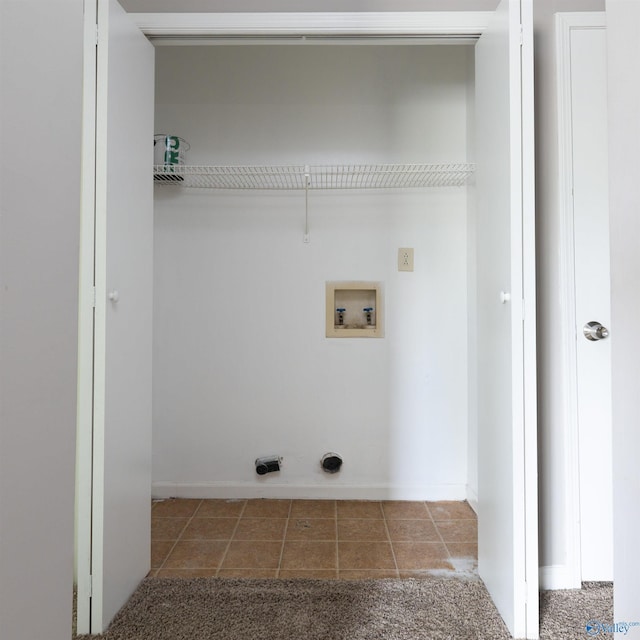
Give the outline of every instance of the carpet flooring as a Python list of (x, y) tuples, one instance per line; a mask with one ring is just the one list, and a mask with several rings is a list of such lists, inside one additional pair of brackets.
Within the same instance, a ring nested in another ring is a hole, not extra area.
[[(463, 579), (434, 576), (428, 579), (342, 581), (328, 580), (210, 579), (146, 579), (114, 620), (104, 635), (90, 637), (108, 640), (253, 640), (259, 638), (281, 640), (511, 640), (510, 635), (493, 604), (481, 580), (474, 578)], [(592, 618), (610, 622), (612, 615), (611, 585), (595, 585), (582, 590), (562, 592), (547, 592), (541, 596), (541, 638), (547, 640), (585, 638), (585, 623)], [(76, 636), (80, 640), (90, 636)]]
[[(540, 596), (540, 636), (542, 640), (584, 640), (590, 637), (586, 630), (588, 623), (593, 622), (608, 624), (613, 623), (613, 588), (612, 583), (598, 582), (585, 582), (582, 589), (576, 590), (565, 590), (543, 591)], [(600, 637), (612, 637), (603, 633)], [(591, 636), (598, 635), (592, 632)]]

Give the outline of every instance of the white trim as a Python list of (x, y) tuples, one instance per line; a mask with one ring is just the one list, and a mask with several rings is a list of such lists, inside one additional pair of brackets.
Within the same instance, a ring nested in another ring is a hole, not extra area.
[(469, 504), (477, 516), (479, 507), (477, 491), (468, 484), (466, 487), (466, 499)]
[(96, 237), (94, 247), (96, 300), (94, 330), (93, 478), (92, 549), (92, 576), (91, 633), (102, 633), (104, 621), (104, 581), (105, 567), (104, 562), (105, 536), (104, 518), (105, 510), (105, 460), (106, 370), (106, 306), (107, 302), (106, 285), (107, 261), (107, 134), (108, 112), (108, 58), (110, 11), (110, 0), (98, 0), (98, 41), (96, 71), (96, 148), (95, 217)]
[(96, 26), (96, 4), (88, 3), (85, 7), (83, 85), (82, 160), (80, 233), (79, 299), (78, 304), (78, 372), (77, 395), (75, 531), (75, 577), (77, 588), (77, 634), (90, 634), (91, 599), (92, 526), (93, 388), (94, 278), (95, 188), (95, 164), (96, 52), (95, 34)]
[(386, 485), (283, 484), (266, 477), (263, 481), (247, 482), (194, 482), (190, 483), (170, 482), (152, 482), (152, 495), (154, 499), (179, 498), (213, 499), (218, 498), (229, 499), (252, 498), (310, 499), (379, 500), (411, 500), (430, 501), (453, 500), (461, 501), (465, 499), (465, 485), (410, 486)]
[(553, 565), (549, 566), (542, 566), (539, 570), (539, 584), (540, 590), (576, 589), (582, 587), (578, 581), (577, 585), (574, 581), (573, 574), (570, 566), (566, 565)]
[[(519, 240), (522, 244), (522, 281), (520, 322), (517, 313), (513, 313), (514, 331), (523, 331), (519, 337), (524, 348), (518, 363), (522, 376), (522, 439), (517, 454), (522, 454), (524, 463), (523, 476), (524, 495), (525, 575), (524, 595), (527, 603), (525, 616), (526, 638), (539, 638), (539, 523), (538, 476), (537, 353), (536, 282), (535, 192), (535, 133), (533, 0), (520, 0), (520, 90), (521, 94), (520, 109), (521, 121), (520, 125), (522, 166), (521, 201), (521, 224)], [(518, 289), (514, 282), (511, 295)], [(518, 593), (517, 587), (514, 592), (517, 599)], [(514, 462), (517, 467), (518, 462), (516, 457)], [(519, 241), (514, 237), (513, 242)]]
[(137, 26), (152, 40), (163, 39), (156, 44), (187, 44), (195, 37), (200, 45), (204, 39), (215, 37), (288, 37), (341, 37), (390, 36), (409, 37), (413, 36), (475, 40), (486, 28), (489, 12), (310, 12), (306, 13), (133, 13), (129, 14)]
[[(559, 324), (562, 340), (562, 369), (564, 373), (565, 401), (562, 415), (559, 422), (565, 428), (565, 480), (567, 565), (563, 567), (563, 578), (550, 580), (550, 584), (562, 583), (563, 587), (550, 586), (546, 588), (578, 588), (581, 583), (580, 480), (579, 457), (578, 391), (576, 329), (575, 260), (574, 239), (571, 93), (571, 31), (577, 29), (606, 28), (606, 17), (604, 12), (569, 12), (556, 14), (556, 42), (558, 113), (558, 181), (558, 202), (561, 224), (561, 237), (560, 246), (562, 294), (561, 315)], [(552, 575), (558, 574), (558, 566), (554, 566)]]

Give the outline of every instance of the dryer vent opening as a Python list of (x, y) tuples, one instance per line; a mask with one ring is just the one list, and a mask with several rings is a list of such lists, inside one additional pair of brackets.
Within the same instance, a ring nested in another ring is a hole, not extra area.
[(328, 473), (337, 473), (340, 469), (343, 462), (342, 457), (335, 453), (327, 453), (322, 457), (321, 462), (321, 466), (324, 471)]

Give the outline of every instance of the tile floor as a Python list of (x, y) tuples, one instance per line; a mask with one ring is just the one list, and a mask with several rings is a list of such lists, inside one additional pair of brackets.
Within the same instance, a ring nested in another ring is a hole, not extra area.
[(311, 500), (220, 500), (172, 499), (152, 503), (151, 555), (151, 577), (197, 577), (201, 576), (291, 578), (299, 577), (352, 579), (425, 576), (434, 570), (475, 572), (477, 564), (477, 521), (473, 511), (466, 502), (394, 502)]

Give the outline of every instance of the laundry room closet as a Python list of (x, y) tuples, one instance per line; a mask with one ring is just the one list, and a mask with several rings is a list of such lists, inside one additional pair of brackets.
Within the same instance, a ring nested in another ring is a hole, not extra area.
[[(473, 192), (474, 47), (469, 45), (389, 44), (364, 43), (224, 44), (212, 46), (156, 46), (155, 132), (187, 140), (186, 165), (216, 167), (249, 187), (238, 190), (236, 181), (189, 187), (202, 177), (180, 176), (180, 181), (156, 182), (154, 212), (153, 403), (153, 495), (157, 497), (280, 497), (388, 499), (476, 499), (475, 420), (469, 420), (469, 374), (474, 358), (467, 331), (473, 322), (474, 251)], [(371, 303), (378, 333), (351, 336), (348, 327), (329, 334), (340, 304), (366, 324), (362, 301), (341, 302), (332, 292), (353, 289), (377, 292)], [(281, 458), (280, 471), (258, 476), (253, 462), (264, 455)], [(338, 473), (325, 473), (319, 462), (326, 453), (336, 453), (344, 462)], [(400, 264), (405, 249), (412, 249), (411, 264)], [(282, 178), (293, 188), (280, 188)]]
[[(537, 627), (537, 611), (523, 603), (537, 601), (537, 546), (532, 21), (531, 3), (505, 0), (492, 12), (126, 14), (116, 0), (101, 0), (86, 10), (78, 413), (78, 629), (102, 630), (149, 569), (150, 497), (401, 500), (470, 500), (478, 514), (478, 571), (516, 638)], [(152, 168), (157, 137), (186, 140), (176, 155)]]

